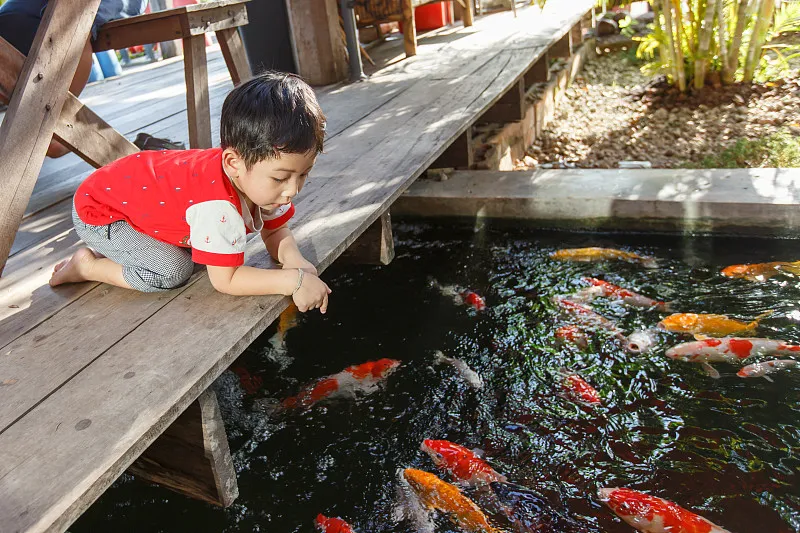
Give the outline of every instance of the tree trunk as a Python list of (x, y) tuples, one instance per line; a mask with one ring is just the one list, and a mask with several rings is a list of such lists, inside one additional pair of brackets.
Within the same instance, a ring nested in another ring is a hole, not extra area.
[(729, 84), (734, 82), (736, 72), (739, 66), (739, 59), (741, 54), (740, 50), (744, 31), (748, 16), (748, 8), (749, 0), (740, 0), (738, 6), (736, 17), (736, 24), (732, 38), (731, 44), (728, 53), (726, 64), (726, 69), (723, 73), (723, 82)]
[(675, 55), (675, 62), (677, 73), (677, 79), (680, 92), (686, 92), (686, 75), (682, 45), (684, 38), (684, 32), (682, 16), (682, 10), (680, 4), (681, 0), (667, 0), (670, 4), (675, 5), (676, 11), (674, 21), (676, 33), (676, 37), (673, 48)]
[(727, 19), (723, 0), (717, 0), (717, 5), (716, 9), (717, 13), (718, 37), (719, 42), (718, 55), (721, 61), (722, 78), (725, 78), (728, 70), (727, 58), (728, 58), (727, 48), (728, 44), (727, 37)]
[(717, 1), (711, 0), (706, 6), (703, 22), (698, 34), (698, 46), (695, 60), (694, 75), (694, 87), (697, 89), (702, 89), (704, 85), (706, 69), (708, 62), (709, 48), (714, 28), (714, 17), (717, 5)]
[(762, 48), (766, 40), (767, 32), (771, 23), (775, 5), (774, 0), (761, 0), (760, 8), (757, 14), (756, 21), (753, 30), (744, 71), (743, 81), (747, 83), (752, 82), (755, 71), (760, 61), (762, 53)]

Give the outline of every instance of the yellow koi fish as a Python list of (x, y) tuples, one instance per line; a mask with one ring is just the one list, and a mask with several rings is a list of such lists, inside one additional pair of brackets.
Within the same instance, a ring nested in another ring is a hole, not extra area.
[(455, 524), (468, 533), (503, 533), (503, 531), (490, 525), (487, 518), (474, 502), (463, 495), (457, 487), (443, 481), (433, 474), (420, 470), (408, 468), (403, 471), (403, 476), (422, 505), (427, 508), (438, 510), (448, 515)]
[(725, 315), (710, 314), (679, 313), (670, 315), (657, 324), (659, 328), (673, 332), (692, 334), (699, 338), (708, 337), (722, 337), (734, 335), (742, 336), (753, 335), (762, 319), (770, 315), (773, 311), (769, 311), (758, 316), (751, 322), (745, 322), (729, 318)]
[(793, 262), (772, 262), (752, 264), (746, 264), (732, 265), (725, 268), (721, 271), (722, 275), (733, 278), (740, 278), (752, 281), (762, 281), (780, 274), (790, 274), (800, 276), (800, 260)]
[(600, 261), (615, 260), (641, 264), (647, 268), (657, 268), (657, 264), (655, 258), (641, 256), (635, 253), (609, 248), (589, 247), (587, 248), (561, 249), (550, 254), (551, 258), (556, 260), (563, 261), (594, 262)]

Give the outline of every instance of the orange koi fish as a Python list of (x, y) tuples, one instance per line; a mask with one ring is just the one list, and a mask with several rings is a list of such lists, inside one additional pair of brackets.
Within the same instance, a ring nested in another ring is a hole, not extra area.
[(657, 268), (656, 258), (641, 256), (637, 254), (616, 249), (595, 247), (589, 247), (587, 248), (561, 249), (550, 254), (550, 258), (561, 261), (594, 262), (612, 260), (624, 261), (631, 263), (637, 263), (647, 268)]
[(793, 262), (771, 262), (752, 264), (746, 264), (732, 265), (725, 268), (721, 271), (722, 275), (733, 278), (740, 278), (752, 281), (762, 281), (777, 275), (783, 274), (800, 275), (800, 260)]
[(438, 468), (448, 471), (454, 478), (472, 485), (484, 485), (494, 481), (506, 481), (506, 477), (498, 473), (487, 463), (478, 457), (471, 451), (464, 447), (446, 440), (437, 440), (425, 439), (420, 448), (429, 455)]
[(385, 358), (378, 360), (348, 367), (343, 371), (317, 381), (314, 385), (302, 391), (297, 395), (286, 399), (282, 402), (283, 408), (306, 408), (322, 400), (340, 396), (354, 396), (357, 392), (368, 394), (375, 391), (380, 383), (384, 381), (387, 377), (397, 369), (401, 361)]
[(692, 334), (699, 336), (724, 337), (730, 335), (738, 335), (745, 336), (754, 334), (761, 320), (773, 313), (769, 311), (758, 316), (751, 322), (744, 322), (730, 318), (726, 315), (710, 314), (680, 313), (670, 315), (658, 323), (658, 327), (667, 331)]
[(285, 339), (287, 332), (298, 325), (298, 315), (299, 311), (296, 305), (292, 301), (287, 308), (281, 313), (278, 320), (277, 331), (269, 341), (274, 348), (279, 351), (285, 351)]
[(773, 380), (767, 374), (774, 373), (787, 368), (793, 368), (797, 366), (797, 361), (790, 359), (785, 359), (783, 360), (770, 360), (745, 366), (737, 372), (737, 376), (744, 378), (763, 377), (768, 381), (773, 382)]
[(485, 515), (476, 504), (462, 494), (458, 488), (441, 480), (437, 476), (417, 469), (408, 468), (403, 471), (403, 477), (421, 504), (426, 508), (437, 510), (450, 516), (451, 520), (459, 527), (468, 533), (504, 533), (500, 530), (492, 526)]
[(669, 501), (630, 489), (624, 488), (599, 488), (598, 493), (599, 499), (624, 521), (637, 530), (647, 533), (731, 533), (700, 516), (693, 513)]
[(559, 372), (564, 378), (562, 384), (565, 392), (574, 399), (588, 404), (597, 405), (602, 403), (599, 393), (580, 376), (576, 373), (563, 368)]
[(355, 533), (351, 526), (347, 522), (340, 518), (328, 518), (321, 514), (316, 517), (315, 524), (317, 529), (322, 533)]
[(586, 300), (590, 300), (597, 296), (615, 299), (633, 307), (648, 308), (653, 308), (666, 313), (669, 309), (669, 305), (662, 301), (658, 301), (605, 281), (594, 278), (587, 277), (582, 279), (591, 285), (591, 286), (578, 292), (579, 299)]
[(566, 325), (558, 328), (555, 333), (555, 336), (558, 341), (562, 343), (571, 343), (582, 349), (587, 349), (589, 342), (589, 337), (583, 329), (576, 325)]

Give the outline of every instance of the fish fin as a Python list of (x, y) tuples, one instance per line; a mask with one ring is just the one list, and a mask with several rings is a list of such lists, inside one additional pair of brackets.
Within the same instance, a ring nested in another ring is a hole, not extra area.
[(434, 363), (436, 364), (447, 363), (448, 359), (441, 350), (436, 350), (434, 353)]
[(800, 261), (796, 261), (798, 262), (793, 262), (786, 265), (783, 265), (777, 268), (782, 272), (787, 273), (794, 275), (800, 276)]
[(775, 310), (769, 310), (763, 313), (762, 313), (756, 317), (753, 321), (756, 325), (762, 320), (770, 316), (775, 313)]
[(657, 306), (659, 311), (666, 313), (674, 313), (675, 311), (674, 302), (660, 302), (658, 306)]
[(704, 361), (701, 365), (701, 366), (710, 377), (714, 379), (719, 379), (720, 375), (718, 371), (712, 366), (708, 363)]
[(774, 383), (774, 380), (770, 377), (766, 375), (762, 376), (762, 377), (771, 383)]
[(710, 338), (712, 338), (708, 336), (703, 334), (694, 334), (693, 337), (698, 341), (702, 341)]
[(483, 459), (485, 458), (485, 451), (481, 449), (476, 447), (471, 450), (478, 458)]
[(658, 262), (658, 260), (654, 258), (644, 257), (641, 263), (645, 268), (651, 269), (655, 269), (659, 267)]

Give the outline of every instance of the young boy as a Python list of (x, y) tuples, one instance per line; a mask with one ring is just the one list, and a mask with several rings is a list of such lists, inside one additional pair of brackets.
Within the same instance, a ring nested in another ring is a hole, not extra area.
[[(192, 274), (194, 263), (206, 264), (211, 284), (220, 292), (233, 295), (291, 295), (300, 312), (316, 308), (326, 313), (330, 288), (318, 278), (316, 268), (302, 256), (286, 223), (294, 214), (293, 198), (298, 194), (323, 147), (325, 118), (311, 88), (295, 75), (268, 71), (240, 85), (227, 96), (221, 112), (221, 148), (180, 151), (145, 151), (125, 157), (92, 173), (79, 187), (74, 197), (73, 220), (77, 234), (90, 248), (80, 248), (70, 259), (56, 265), (49, 285), (92, 280), (146, 292), (163, 291), (183, 285)], [(283, 269), (261, 269), (244, 266), (245, 235), (259, 231), (271, 256), (281, 264)]]

